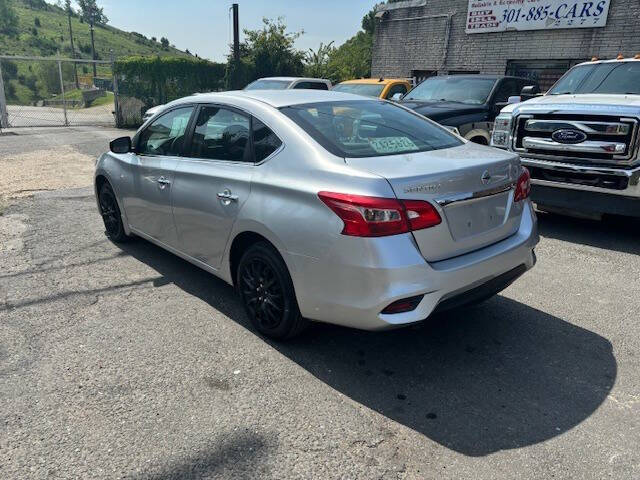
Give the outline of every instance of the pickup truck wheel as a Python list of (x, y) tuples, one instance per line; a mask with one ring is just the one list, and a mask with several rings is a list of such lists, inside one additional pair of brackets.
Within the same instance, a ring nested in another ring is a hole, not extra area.
[(302, 318), (299, 310), (292, 281), (286, 266), (278, 252), (269, 244), (265, 242), (260, 242), (251, 246), (242, 256), (238, 266), (236, 284), (247, 315), (255, 328), (262, 334), (268, 337), (279, 340), (292, 338), (302, 332), (308, 322)]

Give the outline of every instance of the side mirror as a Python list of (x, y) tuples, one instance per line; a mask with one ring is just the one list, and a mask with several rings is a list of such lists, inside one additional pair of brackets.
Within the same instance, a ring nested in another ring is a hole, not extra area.
[(401, 100), (403, 96), (403, 94), (399, 92), (396, 92), (391, 98), (392, 101), (397, 102)]
[(109, 143), (110, 150), (111, 152), (121, 154), (131, 152), (132, 148), (131, 138), (128, 136), (124, 136), (115, 139)]
[(507, 102), (507, 104), (511, 104), (520, 103), (522, 100), (521, 96), (509, 96)]
[(522, 88), (521, 92), (521, 96), (534, 96), (540, 93), (540, 90), (538, 85), (530, 85)]

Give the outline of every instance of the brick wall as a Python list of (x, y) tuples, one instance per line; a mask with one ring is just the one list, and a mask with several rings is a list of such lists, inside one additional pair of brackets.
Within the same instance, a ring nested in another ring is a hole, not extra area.
[[(468, 0), (414, 0), (390, 5), (383, 8), (390, 8), (385, 19), (377, 23), (372, 62), (372, 76), (393, 76), (410, 77), (413, 70), (435, 70), (442, 74), (452, 70), (479, 71), (486, 74), (505, 74), (508, 60), (579, 60), (588, 59), (595, 55), (601, 58), (613, 58), (620, 53), (630, 57), (640, 52), (640, 0), (611, 0), (606, 27), (490, 33), (467, 35), (465, 29)], [(445, 48), (446, 17), (396, 21), (401, 18), (439, 15), (452, 13), (449, 42)]]

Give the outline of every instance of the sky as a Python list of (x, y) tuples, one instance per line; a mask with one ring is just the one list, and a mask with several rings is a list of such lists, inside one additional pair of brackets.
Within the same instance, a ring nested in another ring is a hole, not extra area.
[[(150, 38), (154, 36), (159, 39), (163, 36), (181, 50), (189, 49), (193, 54), (216, 61), (224, 61), (232, 39), (230, 8), (233, 1), (217, 0), (97, 0), (98, 5), (103, 7), (111, 25), (122, 30), (139, 32)], [(240, 29), (258, 29), (262, 24), (262, 18), (284, 17), (288, 30), (306, 32), (296, 41), (296, 47), (302, 50), (316, 49), (321, 42), (326, 44), (334, 40), (336, 47), (355, 34), (361, 27), (361, 18), (376, 4), (376, 0), (323, 0), (314, 2), (307, 0), (236, 0), (239, 5)]]

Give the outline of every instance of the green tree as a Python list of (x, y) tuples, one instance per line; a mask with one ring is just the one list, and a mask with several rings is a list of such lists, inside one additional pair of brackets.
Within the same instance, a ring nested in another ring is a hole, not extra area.
[(331, 78), (335, 76), (330, 70), (329, 66), (331, 58), (336, 49), (333, 46), (334, 41), (325, 45), (321, 42), (317, 50), (309, 49), (305, 56), (305, 63), (304, 72), (306, 76), (318, 78)]
[(294, 45), (296, 40), (304, 32), (288, 32), (282, 17), (274, 20), (264, 18), (262, 30), (244, 30), (245, 40), (240, 47), (240, 65), (235, 65), (232, 52), (228, 59), (227, 85), (231, 87), (235, 85), (245, 84), (257, 78), (269, 76), (300, 76), (304, 69), (304, 52), (297, 50)]
[(160, 40), (160, 42), (162, 46), (164, 49), (168, 49), (169, 45), (169, 41), (167, 38), (163, 37)]
[(34, 19), (34, 23), (35, 27), (41, 27), (41, 23), (39, 17), (35, 17)]
[(81, 17), (91, 25), (97, 24), (101, 24), (103, 25), (108, 23), (108, 17), (104, 13), (102, 8), (98, 7), (96, 0), (78, 0), (78, 5), (80, 9)]
[(0, 0), (0, 34), (4, 34), (9, 36), (13, 36), (18, 34), (18, 17), (12, 4), (11, 0)]
[(349, 39), (332, 53), (328, 65), (328, 71), (331, 72), (331, 79), (337, 82), (355, 78), (366, 77), (370, 77), (371, 71), (371, 60), (373, 40), (372, 35), (360, 30), (356, 35)]

